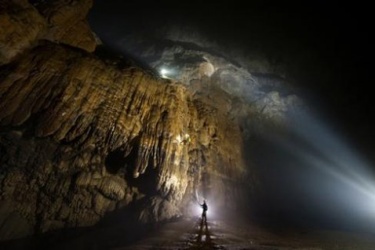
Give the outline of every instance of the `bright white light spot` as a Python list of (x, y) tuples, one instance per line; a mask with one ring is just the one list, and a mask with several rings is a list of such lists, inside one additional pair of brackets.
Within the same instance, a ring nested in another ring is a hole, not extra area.
[(161, 77), (164, 78), (168, 78), (168, 76), (167, 76), (170, 72), (170, 71), (164, 68), (161, 68), (160, 71)]
[(195, 207), (194, 205), (194, 215), (200, 217), (201, 216), (203, 211), (200, 205), (198, 204), (197, 203)]
[[(194, 217), (198, 217), (200, 218), (202, 217), (203, 209), (200, 204), (203, 204), (203, 202), (201, 203), (196, 202), (198, 201), (194, 201), (190, 206), (191, 215)], [(215, 217), (215, 205), (208, 201), (206, 201), (208, 206), (208, 210), (206, 212), (207, 219), (210, 220), (214, 217)]]
[(177, 143), (181, 143), (182, 141), (182, 139), (180, 135), (177, 135), (176, 138)]
[(189, 142), (190, 140), (190, 135), (186, 133), (184, 136), (184, 140), (185, 142)]
[(177, 135), (174, 141), (174, 143), (182, 144), (186, 144), (190, 142), (190, 136), (189, 134), (185, 134), (183, 135)]

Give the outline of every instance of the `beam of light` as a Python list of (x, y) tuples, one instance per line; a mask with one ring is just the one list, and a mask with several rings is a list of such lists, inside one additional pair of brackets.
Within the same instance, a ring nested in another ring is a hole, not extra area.
[(268, 136), (267, 139), (287, 152), (291, 156), (296, 158), (301, 165), (301, 169), (307, 168), (314, 169), (316, 173), (323, 173), (325, 177), (324, 181), (315, 177), (323, 175), (315, 174), (311, 171), (307, 172), (309, 176), (298, 177), (307, 182), (299, 185), (311, 196), (311, 203), (321, 200), (322, 196), (325, 196), (323, 200), (329, 201), (329, 204), (322, 204), (334, 212), (351, 211), (353, 216), (366, 220), (365, 222), (371, 225), (371, 230), (375, 230), (375, 174), (373, 169), (370, 164), (361, 158), (359, 152), (351, 148), (346, 141), (342, 139), (338, 133), (333, 130), (326, 124), (306, 112), (300, 112), (290, 114), (289, 135), (295, 138), (291, 140), (290, 137), (273, 134)]
[[(343, 189), (336, 192), (337, 196), (335, 202), (339, 200), (344, 204), (353, 208), (357, 211), (365, 211), (366, 214), (375, 216), (375, 181), (374, 175), (369, 164), (359, 157), (358, 152), (348, 146), (346, 142), (341, 139), (339, 135), (330, 129), (326, 124), (306, 113), (293, 114), (290, 118), (291, 122), (290, 131), (299, 139), (299, 143), (292, 143), (283, 137), (279, 141), (282, 147), (290, 151), (303, 164), (302, 169), (306, 166), (325, 174), (331, 178), (332, 186), (343, 187)], [(221, 73), (218, 75), (222, 81), (231, 83), (228, 88), (222, 87), (225, 91), (246, 101), (257, 109), (258, 113), (268, 119), (275, 120), (283, 117), (285, 110), (293, 109), (299, 102), (298, 98), (290, 93), (283, 85), (283, 81), (279, 79), (273, 79), (260, 75), (251, 74), (244, 69), (240, 69), (233, 65), (229, 67), (223, 67)], [(158, 70), (161, 77), (169, 79), (173, 78), (178, 79), (183, 72), (179, 72), (171, 67), (165, 67), (173, 64), (168, 61), (160, 61), (162, 67), (154, 67)], [(307, 183), (304, 188), (315, 189), (314, 193), (322, 194), (316, 190), (325, 191), (319, 182), (321, 180), (310, 178), (311, 186), (310, 188)], [(196, 211), (196, 215), (201, 216), (201, 208), (196, 201), (192, 201), (192, 210)], [(184, 143), (184, 139), (182, 135), (178, 135), (175, 140), (180, 144)], [(208, 213), (212, 214), (213, 203), (208, 199), (208, 204), (209, 208)], [(269, 140), (275, 140), (278, 139), (274, 137)], [(302, 143), (305, 147), (300, 147)], [(200, 199), (200, 204), (203, 200), (204, 199)], [(348, 189), (350, 192), (345, 193)], [(219, 176), (225, 178), (225, 176)]]
[[(373, 199), (375, 205), (375, 182), (373, 174), (370, 170), (371, 168), (368, 163), (359, 157), (357, 152), (349, 147), (336, 133), (320, 122), (312, 117), (307, 115), (304, 115), (293, 128), (299, 136), (309, 143), (321, 156), (321, 162), (324, 158), (325, 160), (327, 167), (321, 169), (340, 179), (346, 183), (351, 183), (351, 186), (356, 186), (358, 190), (362, 190), (362, 193), (369, 195), (369, 198)], [(304, 125), (300, 126), (301, 121)], [(314, 159), (318, 160), (316, 155)], [(314, 162), (311, 158), (310, 162)], [(322, 166), (318, 164), (317, 167)]]
[(347, 164), (340, 165), (334, 162), (330, 162), (330, 158), (324, 158), (305, 151), (300, 147), (296, 145), (291, 144), (283, 146), (294, 152), (294, 155), (298, 156), (305, 164), (313, 167), (327, 174), (346, 185), (354, 189), (367, 197), (373, 206), (373, 211), (375, 215), (375, 184), (374, 180), (369, 179), (365, 181), (365, 177), (360, 175), (359, 173), (353, 172), (357, 169), (355, 164), (351, 170)]

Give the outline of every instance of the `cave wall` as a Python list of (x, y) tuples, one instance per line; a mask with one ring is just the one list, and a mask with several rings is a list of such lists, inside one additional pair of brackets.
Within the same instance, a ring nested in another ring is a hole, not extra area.
[(86, 19), (89, 10), (92, 6), (92, 0), (58, 1), (40, 1), (36, 0), (32, 1), (22, 0), (10, 0), (12, 1), (0, 0), (0, 22), (1, 26), (0, 39), (0, 65), (8, 63), (15, 57), (31, 47), (36, 46), (39, 39), (46, 39), (58, 43), (65, 44), (85, 50), (89, 52), (93, 52), (97, 45), (97, 40), (94, 33), (91, 30)]
[(0, 240), (9, 239), (64, 228), (92, 226), (112, 212), (126, 211), (130, 207), (136, 207), (135, 219), (141, 223), (157, 222), (180, 216), (193, 201), (196, 190), (207, 196), (213, 197), (218, 206), (230, 203), (236, 197), (232, 188), (244, 178), (245, 171), (242, 144), (242, 134), (236, 121), (228, 118), (227, 114), (202, 97), (194, 97), (186, 87), (177, 82), (161, 79), (136, 66), (125, 66), (103, 58), (94, 52), (97, 42), (84, 19), (92, 1), (54, 1), (50, 3), (42, 1), (10, 1), (0, 0), (0, 24), (3, 28), (0, 36), (0, 132)]

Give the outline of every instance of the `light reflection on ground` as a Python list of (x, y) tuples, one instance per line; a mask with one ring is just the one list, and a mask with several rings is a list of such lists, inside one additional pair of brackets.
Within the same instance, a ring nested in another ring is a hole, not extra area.
[(375, 249), (375, 235), (371, 234), (339, 231), (295, 229), (272, 228), (246, 224), (242, 224), (234, 221), (208, 220), (207, 224), (203, 223), (200, 218), (195, 217), (167, 224), (157, 232), (130, 246), (117, 248), (117, 250), (133, 249), (137, 250), (150, 249), (156, 250), (173, 249), (195, 250), (202, 249), (255, 250), (323, 250), (327, 249), (332, 250), (371, 250)]

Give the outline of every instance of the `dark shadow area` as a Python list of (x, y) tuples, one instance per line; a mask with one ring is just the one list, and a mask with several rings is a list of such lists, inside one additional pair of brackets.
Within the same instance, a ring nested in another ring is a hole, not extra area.
[(120, 149), (116, 149), (108, 154), (105, 160), (105, 165), (108, 172), (112, 174), (117, 174), (121, 168), (125, 168), (126, 163), (127, 165), (127, 160), (124, 156), (124, 152)]
[(159, 172), (157, 168), (155, 168), (151, 167), (150, 162), (145, 173), (140, 175), (139, 177), (130, 179), (131, 180), (126, 180), (129, 185), (137, 187), (140, 192), (148, 196), (152, 196), (157, 194), (157, 188), (158, 176)]
[[(141, 159), (138, 154), (139, 154), (139, 147), (134, 147), (130, 153), (125, 159), (126, 163), (125, 179), (128, 185), (134, 187), (138, 188), (141, 193), (148, 195), (155, 195), (158, 175), (158, 170), (152, 167), (151, 162), (147, 165), (145, 173), (141, 174), (137, 177), (134, 177), (134, 172), (137, 165), (137, 160)], [(151, 161), (152, 157), (148, 160)]]
[(150, 65), (143, 61), (132, 53), (119, 49), (115, 49), (114, 46), (107, 45), (112, 43), (110, 42), (104, 41), (104, 44), (97, 47), (94, 53), (97, 56), (102, 60), (109, 64), (114, 65), (119, 69), (123, 69), (131, 67), (137, 67), (141, 68), (146, 71), (150, 74), (154, 76), (158, 76), (158, 72), (155, 71)]
[(129, 186), (138, 188), (140, 192), (146, 195), (155, 195), (156, 185), (157, 185), (158, 171), (157, 169), (152, 167), (151, 161), (151, 157), (145, 172), (137, 177), (133, 176), (135, 171), (138, 163), (137, 161), (142, 159), (139, 154), (140, 154), (139, 138), (135, 138), (133, 144), (132, 142), (133, 147), (128, 155), (123, 148), (118, 148), (108, 153), (108, 154), (105, 160), (105, 165), (108, 172), (115, 175), (119, 175), (123, 177), (126, 181)]
[(151, 232), (155, 229), (155, 225), (149, 224), (140, 224), (136, 219), (140, 204), (134, 204), (125, 209), (120, 209), (105, 216), (97, 225), (90, 227), (73, 228), (57, 230), (39, 234), (33, 236), (5, 241), (0, 242), (0, 249), (5, 250), (29, 250), (52, 249), (60, 250), (67, 249), (110, 249), (118, 247), (125, 247), (141, 239)]

